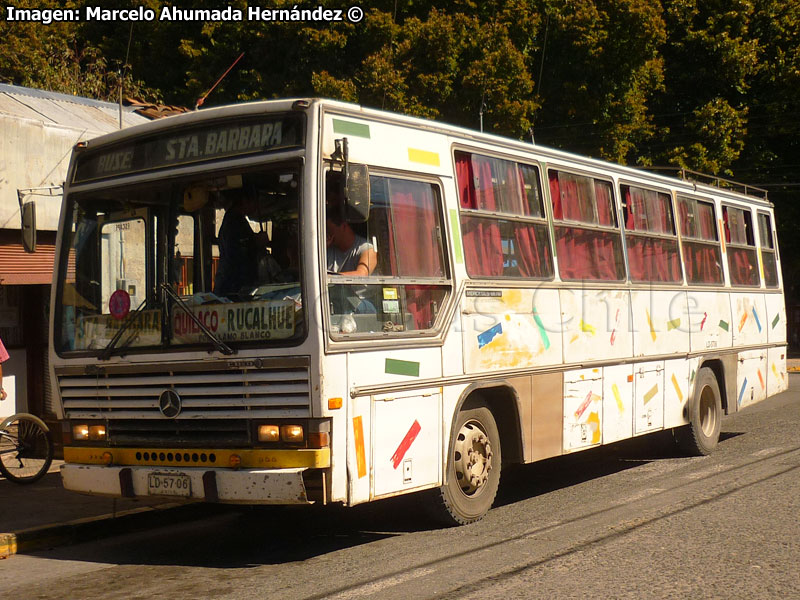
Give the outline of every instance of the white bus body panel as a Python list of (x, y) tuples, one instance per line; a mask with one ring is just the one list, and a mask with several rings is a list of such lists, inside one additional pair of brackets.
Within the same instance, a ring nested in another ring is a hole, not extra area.
[(628, 290), (605, 290), (561, 289), (559, 294), (563, 327), (564, 361), (568, 364), (600, 358), (607, 360), (627, 358), (631, 353), (630, 298)]
[(688, 313), (686, 295), (684, 291), (635, 290), (631, 292), (632, 300), (632, 313), (634, 337), (634, 356), (638, 357), (687, 352), (689, 347)]
[(690, 332), (691, 352), (699, 352), (721, 348), (728, 348), (732, 346), (733, 340), (732, 334), (733, 328), (729, 296), (727, 292), (708, 291), (710, 292), (688, 290), (687, 295), (688, 309), (691, 315), (690, 324)]
[(629, 438), (633, 436), (633, 365), (629, 364), (602, 368), (603, 382), (603, 418), (602, 443), (608, 443)]
[(664, 388), (664, 363), (660, 361), (648, 362), (634, 364), (634, 435), (646, 433), (663, 428)]
[[(464, 367), (466, 373), (476, 373), (501, 369), (520, 368), (558, 364), (562, 361), (562, 346), (560, 330), (559, 291), (554, 289), (491, 289), (484, 292), (499, 294), (499, 296), (464, 296), (462, 308)], [(480, 292), (469, 290), (467, 294)]]
[(786, 313), (783, 294), (769, 293), (764, 295), (766, 310), (766, 317), (767, 339), (770, 344), (786, 342)]
[(602, 400), (603, 388), (603, 381), (601, 369), (583, 369), (564, 373), (563, 408), (564, 412), (563, 429), (563, 452), (569, 452), (583, 449), (600, 444), (602, 440), (603, 404)]
[(733, 326), (733, 345), (738, 346), (767, 344), (767, 313), (763, 294), (754, 290), (754, 293), (745, 294), (731, 293), (730, 298)]
[(767, 354), (768, 365), (767, 380), (767, 395), (770, 396), (780, 393), (788, 389), (788, 377), (786, 361), (786, 347), (780, 347), (778, 348), (769, 348)]
[[(348, 430), (348, 469), (350, 485), (349, 501), (353, 504), (422, 487), (441, 484), (441, 462), (430, 458), (440, 456), (442, 429), (441, 387), (430, 390), (413, 391), (357, 397), (349, 400)], [(352, 352), (348, 354), (348, 389), (359, 386), (411, 382), (416, 380), (441, 377), (442, 369), (441, 349), (436, 347), (364, 352)]]
[(766, 398), (767, 354), (767, 349), (752, 350), (738, 353), (737, 386), (737, 395), (736, 399), (738, 410), (760, 401)]

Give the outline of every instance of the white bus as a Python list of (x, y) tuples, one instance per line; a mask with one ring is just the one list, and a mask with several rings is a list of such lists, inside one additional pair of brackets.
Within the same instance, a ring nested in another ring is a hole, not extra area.
[(225, 504), (359, 503), (425, 489), (446, 520), (464, 524), (481, 518), (493, 503), (503, 464), (531, 462), (666, 429), (691, 453), (708, 454), (718, 443), (722, 417), (786, 389), (786, 320), (773, 207), (758, 189), (668, 177), (481, 133), (333, 101), (303, 99), (252, 103), (199, 111), (116, 132), (76, 146), (66, 183), (52, 301), (50, 365), (64, 426), (63, 485), (78, 492), (120, 497), (170, 496)]

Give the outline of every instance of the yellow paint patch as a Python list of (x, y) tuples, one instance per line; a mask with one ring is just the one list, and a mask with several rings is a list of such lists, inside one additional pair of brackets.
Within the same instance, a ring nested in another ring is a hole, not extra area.
[(591, 443), (596, 444), (600, 442), (601, 438), (601, 432), (600, 421), (598, 412), (591, 412), (587, 419), (587, 425), (589, 425), (592, 431), (592, 438)]
[(576, 333), (570, 340), (570, 345), (579, 339), (579, 337)]
[(366, 476), (365, 444), (364, 439), (362, 416), (355, 416), (353, 420), (354, 440), (356, 453), (357, 467), (357, 473), (359, 479)]
[[(271, 450), (242, 448), (228, 449), (194, 448), (148, 448), (84, 447), (66, 446), (62, 449), (65, 462), (80, 464), (107, 464), (105, 453), (111, 453), (113, 465), (136, 466), (203, 467), (226, 466), (230, 464), (230, 456), (236, 454), (240, 459), (240, 466), (244, 468), (324, 468), (330, 466), (330, 448), (314, 449), (283, 449)], [(197, 461), (181, 458), (187, 455), (199, 457)], [(145, 459), (143, 455), (149, 453), (153, 454), (153, 458)], [(160, 459), (154, 458), (157, 453)]]
[(779, 378), (780, 376), (778, 371), (777, 370), (775, 363), (772, 363), (772, 370), (776, 378)]
[(513, 336), (507, 335), (498, 335), (481, 349), (481, 356), (480, 369), (525, 367), (531, 365), (534, 357), (532, 350), (527, 344), (518, 344), (514, 341)]
[(596, 335), (596, 331), (595, 327), (581, 320), (580, 323), (580, 328), (582, 332), (584, 332), (588, 333), (592, 335)]
[(643, 398), (643, 404), (645, 405), (654, 397), (655, 397), (658, 392), (658, 385), (656, 384), (647, 392), (645, 394)]
[(408, 147), (408, 155), (409, 161), (413, 162), (437, 167), (440, 166), (440, 158), (438, 153)]
[(678, 396), (680, 402), (682, 403), (684, 399), (684, 397), (682, 391), (678, 382), (675, 374), (673, 374), (671, 378), (672, 383), (675, 389)]
[(624, 406), (619, 389), (616, 383), (612, 385), (612, 391), (615, 398), (618, 409), (620, 414), (624, 414)]
[(651, 318), (649, 311), (649, 310), (646, 309), (646, 317), (648, 324), (651, 336), (653, 342), (655, 342), (657, 338)]

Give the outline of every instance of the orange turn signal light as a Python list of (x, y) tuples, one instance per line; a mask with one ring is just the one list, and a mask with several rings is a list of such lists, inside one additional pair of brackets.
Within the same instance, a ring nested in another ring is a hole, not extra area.
[(308, 432), (308, 440), (307, 444), (308, 448), (314, 448), (316, 449), (330, 447), (330, 436), (328, 432)]
[(343, 399), (340, 397), (333, 398), (328, 398), (328, 410), (336, 410), (342, 408), (343, 404)]

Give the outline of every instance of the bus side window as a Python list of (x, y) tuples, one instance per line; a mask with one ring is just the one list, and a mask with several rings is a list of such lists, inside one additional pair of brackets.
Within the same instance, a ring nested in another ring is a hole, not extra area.
[(631, 282), (661, 282), (680, 283), (682, 278), (677, 238), (674, 223), (671, 199), (669, 194), (627, 185), (620, 186), (623, 202), (626, 243)]
[(472, 278), (494, 278), (509, 277), (531, 279), (551, 279), (554, 274), (549, 232), (543, 208), (539, 171), (535, 166), (464, 152), (458, 150), (455, 154), (456, 173), (460, 207), (460, 219), (467, 271)]
[[(340, 283), (340, 275), (330, 272), (336, 252), (328, 244), (328, 288), (332, 318), (332, 333), (383, 333), (432, 329), (450, 291), (451, 286), (444, 252), (439, 187), (431, 183), (398, 178), (372, 175), (370, 179), (371, 193), (370, 217), (365, 226), (353, 223), (352, 228), (358, 244), (369, 244), (377, 255), (377, 265), (369, 276), (353, 277), (359, 282), (348, 281)], [(335, 236), (328, 241), (335, 244)]]
[(758, 287), (760, 283), (757, 255), (750, 211), (730, 206), (723, 205), (723, 219), (729, 270), (732, 285)]
[(617, 222), (614, 198), (611, 184), (606, 181), (561, 171), (550, 170), (548, 175), (555, 224), (556, 244), (560, 275), (563, 280), (594, 280), (621, 281), (626, 278), (620, 232)]
[(720, 246), (714, 207), (713, 203), (686, 197), (678, 196), (679, 227), (682, 238), (683, 260), (688, 283), (693, 284), (723, 284), (723, 273), (720, 255)]
[(778, 276), (777, 257), (774, 240), (774, 235), (771, 222), (771, 218), (769, 214), (758, 212), (759, 238), (763, 265), (765, 284), (767, 288), (777, 288), (779, 284)]

